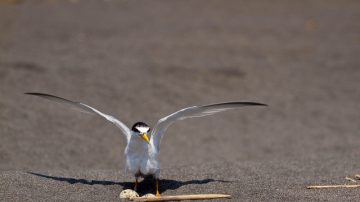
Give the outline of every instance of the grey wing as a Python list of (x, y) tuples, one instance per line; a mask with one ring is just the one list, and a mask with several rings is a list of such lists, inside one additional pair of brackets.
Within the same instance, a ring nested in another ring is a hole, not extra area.
[(128, 141), (128, 139), (130, 135), (130, 129), (123, 123), (117, 119), (110, 115), (105, 114), (92, 107), (82, 103), (69, 100), (56, 96), (48, 94), (31, 92), (32, 93), (25, 93), (25, 94), (38, 96), (42, 98), (57, 102), (58, 103), (65, 104), (71, 107), (86, 113), (99, 115), (100, 116), (111, 122), (119, 128), (120, 128), (123, 133), (126, 137)]
[(265, 104), (253, 102), (228, 102), (226, 103), (220, 103), (208, 105), (200, 106), (195, 106), (182, 109), (159, 120), (153, 129), (151, 133), (151, 140), (154, 145), (159, 152), (159, 145), (160, 147), (161, 140), (164, 135), (167, 128), (176, 121), (181, 120), (188, 118), (201, 117), (211, 115), (220, 112), (241, 107), (248, 106), (268, 106)]

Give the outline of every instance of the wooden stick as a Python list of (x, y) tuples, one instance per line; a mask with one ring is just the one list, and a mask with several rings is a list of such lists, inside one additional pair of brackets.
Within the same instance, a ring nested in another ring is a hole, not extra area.
[(345, 185), (320, 185), (308, 186), (305, 188), (312, 189), (316, 189), (331, 188), (356, 188), (360, 187), (360, 185), (349, 185), (343, 184)]
[(157, 201), (171, 201), (190, 200), (208, 199), (227, 198), (231, 198), (231, 195), (217, 194), (197, 194), (193, 195), (182, 195), (170, 196), (152, 197), (144, 198), (146, 197), (140, 197), (130, 198), (130, 200), (138, 202)]

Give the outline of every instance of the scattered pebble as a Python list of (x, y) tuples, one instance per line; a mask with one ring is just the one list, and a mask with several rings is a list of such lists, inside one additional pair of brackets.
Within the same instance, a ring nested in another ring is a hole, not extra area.
[(157, 197), (153, 194), (149, 193), (147, 194), (146, 194), (141, 197), (146, 198)]
[(345, 179), (352, 182), (356, 183), (357, 181), (349, 177), (346, 177)]
[(121, 192), (119, 196), (120, 198), (124, 198), (128, 199), (136, 197), (139, 197), (139, 194), (135, 191), (130, 189), (126, 189), (122, 191)]

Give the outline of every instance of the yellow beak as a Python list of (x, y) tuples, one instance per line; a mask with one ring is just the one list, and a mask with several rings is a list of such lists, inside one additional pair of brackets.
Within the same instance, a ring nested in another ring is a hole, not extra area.
[(149, 138), (148, 137), (146, 133), (145, 133), (141, 135), (141, 138), (146, 142), (149, 144), (150, 144)]

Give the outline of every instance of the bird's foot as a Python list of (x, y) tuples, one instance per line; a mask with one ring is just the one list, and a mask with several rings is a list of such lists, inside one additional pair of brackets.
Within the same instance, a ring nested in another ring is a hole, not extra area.
[(160, 180), (156, 179), (156, 197), (160, 197), (161, 196), (159, 192), (159, 181)]

